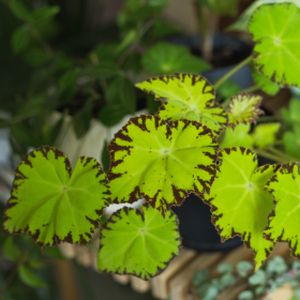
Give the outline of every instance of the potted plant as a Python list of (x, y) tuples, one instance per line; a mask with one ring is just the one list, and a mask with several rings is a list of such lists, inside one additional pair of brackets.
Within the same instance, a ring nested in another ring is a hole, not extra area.
[[(288, 241), (294, 254), (299, 255), (297, 218), (292, 217), (298, 212), (299, 166), (279, 150), (270, 149), (270, 136), (274, 137), (274, 129), (267, 126), (263, 131), (269, 133), (263, 136), (255, 130), (246, 140), (247, 148), (227, 140), (233, 130), (235, 139), (238, 134), (249, 135), (247, 126), (259, 119), (261, 98), (255, 95), (239, 94), (220, 104), (215, 97), (214, 87), (202, 75), (183, 74), (155, 77), (137, 84), (138, 88), (153, 94), (163, 103), (157, 115), (143, 115), (131, 118), (123, 128), (118, 131), (110, 145), (110, 168), (107, 176), (95, 158), (81, 157), (72, 168), (68, 158), (54, 147), (44, 146), (30, 152), (17, 168), (11, 196), (6, 208), (4, 227), (8, 232), (23, 232), (33, 237), (37, 243), (46, 246), (55, 245), (63, 241), (74, 243), (85, 243), (90, 240), (93, 232), (98, 227), (103, 210), (111, 203), (132, 202), (142, 197), (147, 202), (139, 209), (122, 208), (101, 226), (98, 266), (100, 270), (118, 273), (134, 274), (146, 280), (159, 273), (178, 252), (180, 241), (176, 218), (171, 207), (181, 205), (190, 193), (199, 194), (212, 209), (214, 223), (223, 240), (239, 235), (255, 253), (256, 268), (261, 267), (277, 240)], [(249, 30), (255, 44), (254, 53), (237, 67), (235, 71), (247, 62), (252, 62), (268, 80), (273, 80), (280, 85), (300, 85), (297, 74), (298, 52), (298, 35), (300, 8), (294, 3), (265, 4), (255, 10), (249, 24)], [(258, 166), (257, 154), (264, 155), (280, 163)], [(233, 75), (231, 71), (222, 81)]]

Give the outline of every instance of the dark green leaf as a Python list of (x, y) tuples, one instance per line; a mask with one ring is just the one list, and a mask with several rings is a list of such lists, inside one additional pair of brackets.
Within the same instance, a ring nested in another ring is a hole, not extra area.
[(11, 10), (13, 14), (21, 20), (27, 22), (31, 20), (31, 13), (22, 0), (9, 0), (8, 3)]
[(130, 81), (123, 77), (119, 77), (113, 80), (106, 90), (106, 106), (100, 111), (99, 117), (102, 123), (108, 126), (114, 125), (120, 121), (125, 116), (129, 114), (133, 114), (136, 109), (136, 97), (133, 85)]
[(3, 244), (3, 245), (2, 249), (4, 257), (12, 261), (15, 261), (19, 259), (21, 255), (22, 254), (21, 249), (19, 249), (12, 236), (10, 236), (6, 238)]
[(24, 265), (20, 265), (18, 269), (18, 273), (21, 280), (27, 285), (34, 288), (42, 288), (46, 287), (46, 283), (35, 271)]
[(12, 47), (15, 53), (20, 53), (26, 50), (29, 46), (31, 42), (32, 37), (31, 36), (30, 28), (26, 25), (22, 25), (24, 26), (19, 27), (14, 33), (12, 37)]

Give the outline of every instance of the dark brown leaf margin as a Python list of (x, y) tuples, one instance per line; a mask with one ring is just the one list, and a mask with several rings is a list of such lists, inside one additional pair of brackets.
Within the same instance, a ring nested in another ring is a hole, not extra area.
[[(243, 147), (233, 147), (229, 148), (220, 149), (218, 154), (217, 167), (217, 171), (214, 179), (218, 178), (218, 172), (220, 167), (222, 163), (222, 152), (229, 154), (233, 151), (239, 151), (243, 154), (254, 154), (253, 161), (257, 163), (257, 167), (252, 174), (265, 171), (268, 167), (274, 168), (274, 174), (279, 166), (277, 165), (266, 164), (258, 167), (259, 160), (258, 162), (258, 156), (256, 152), (250, 149)], [(214, 226), (219, 234), (222, 244), (228, 240), (223, 238), (220, 233), (222, 230), (217, 224), (217, 220), (223, 215), (217, 215), (214, 213), (217, 209), (212, 203), (213, 198), (209, 198), (209, 194), (204, 194), (203, 201), (210, 206), (211, 216), (211, 221)], [(239, 233), (232, 230), (231, 233), (231, 238), (240, 237), (244, 244), (256, 255), (256, 251), (252, 249), (248, 240), (245, 240), (245, 235)], [(273, 247), (270, 251), (266, 251), (266, 255), (268, 256), (271, 254)], [(251, 236), (249, 234), (249, 241)], [(270, 240), (268, 237), (264, 237)], [(271, 211), (269, 218), (272, 213)], [(252, 256), (255, 257), (255, 255)]]
[[(228, 123), (228, 115), (224, 108), (215, 101), (216, 97), (216, 93), (213, 85), (204, 77), (202, 75), (190, 73), (176, 73), (172, 75), (168, 75), (154, 76), (145, 81), (150, 83), (155, 80), (159, 80), (164, 82), (164, 83), (168, 84), (168, 82), (178, 78), (183, 83), (187, 77), (191, 78), (193, 85), (197, 84), (197, 82), (204, 81), (205, 83), (203, 87), (202, 94), (212, 94), (212, 100), (207, 101), (206, 106), (208, 109), (217, 108), (221, 109), (222, 113), (217, 115), (225, 118), (224, 124), (221, 124), (219, 132), (223, 131)], [(160, 97), (153, 92), (151, 92), (143, 88), (139, 87), (139, 82), (135, 86), (146, 93), (154, 95), (155, 99), (161, 102), (161, 105), (157, 114), (159, 115), (159, 112), (166, 110), (165, 103), (169, 100)], [(210, 92), (205, 91), (208, 87), (212, 87)], [(168, 118), (167, 121), (174, 121), (170, 118)], [(196, 123), (201, 123), (200, 121)]]
[[(162, 119), (155, 115), (142, 115), (131, 118), (115, 135), (109, 146), (110, 158), (110, 167), (108, 173), (108, 179), (111, 181), (118, 177), (122, 176), (123, 174), (113, 172), (113, 168), (123, 162), (123, 160), (116, 160), (114, 156), (117, 151), (126, 151), (128, 156), (132, 147), (126, 146), (119, 146), (116, 139), (121, 139), (130, 142), (133, 140), (127, 135), (128, 131), (127, 127), (133, 124), (139, 127), (144, 131), (149, 131), (146, 125), (146, 120), (153, 119), (156, 128), (162, 126), (166, 126), (166, 133), (167, 137), (171, 135), (172, 129), (177, 128), (179, 123), (184, 123), (184, 128), (190, 125), (192, 125), (199, 129), (199, 135), (204, 135), (206, 134), (210, 136), (212, 142), (212, 146), (215, 150), (215, 155), (211, 155), (210, 153), (204, 153), (215, 162), (210, 167), (200, 166), (197, 167), (204, 169), (212, 175), (210, 181), (200, 181), (204, 191), (208, 191), (214, 179), (216, 168), (217, 152), (219, 148), (217, 143), (218, 135), (207, 127), (197, 122), (185, 120), (174, 121), (170, 122)], [(174, 198), (175, 203), (167, 203), (165, 199), (161, 199), (162, 205), (156, 208), (164, 210), (176, 206), (180, 206), (189, 195), (193, 193), (201, 196), (203, 192), (199, 191), (195, 184), (193, 190), (185, 191), (172, 186), (173, 190)], [(140, 191), (139, 187), (136, 187), (129, 196), (129, 198), (123, 199), (112, 198), (112, 203), (122, 203), (127, 202), (131, 203), (143, 198), (148, 203), (155, 206), (155, 205), (159, 191), (158, 189), (156, 196), (152, 198)]]
[[(146, 276), (143, 276), (139, 273), (128, 273), (118, 270), (115, 272), (105, 269), (101, 269), (101, 271), (112, 274), (124, 275), (124, 274), (128, 275), (132, 275), (140, 278), (144, 280), (148, 280), (158, 275), (164, 271), (175, 257), (177, 257), (182, 247), (182, 240), (179, 231), (179, 221), (177, 216), (172, 210), (162, 211), (156, 208), (151, 204), (144, 203), (141, 208), (137, 209), (126, 207), (124, 207), (112, 214), (105, 224), (101, 227), (100, 232), (100, 244), (98, 252), (99, 253), (103, 247), (102, 240), (104, 230), (110, 231), (112, 229), (108, 226), (112, 223), (117, 223), (115, 222), (123, 216), (120, 215), (124, 212), (127, 216), (130, 211), (134, 211), (140, 216), (143, 221), (144, 219), (144, 213), (141, 209), (151, 207), (155, 209), (161, 213), (164, 218), (168, 215), (171, 217), (175, 217), (176, 228), (178, 235), (178, 239), (174, 240), (178, 242), (178, 249), (177, 253), (172, 253), (170, 259), (165, 262), (161, 262), (166, 266), (163, 268), (158, 268), (156, 273), (154, 274), (147, 273)], [(97, 257), (97, 265), (99, 265), (99, 260)]]
[(61, 157), (64, 158), (65, 166), (70, 178), (72, 174), (72, 168), (69, 159), (65, 156), (63, 152), (53, 147), (49, 146), (42, 146), (35, 149), (26, 155), (23, 160), (21, 160), (15, 172), (15, 177), (12, 185), (11, 194), (10, 198), (8, 199), (5, 207), (4, 214), (3, 226), (4, 230), (10, 233), (19, 234), (27, 234), (32, 237), (33, 241), (42, 246), (54, 246), (60, 244), (58, 243), (66, 242), (74, 244), (85, 244), (91, 239), (96, 227), (98, 227), (100, 223), (100, 217), (105, 207), (109, 204), (110, 200), (109, 196), (110, 196), (109, 186), (107, 178), (100, 164), (94, 158), (81, 156), (78, 160), (85, 161), (84, 166), (92, 162), (94, 164), (93, 168), (97, 168), (99, 171), (96, 176), (98, 177), (104, 174), (105, 178), (98, 181), (105, 186), (108, 192), (104, 193), (108, 197), (103, 199), (106, 205), (100, 208), (95, 210), (99, 218), (95, 220), (85, 217), (91, 223), (90, 232), (85, 234), (90, 238), (87, 241), (82, 235), (79, 242), (80, 243), (73, 242), (71, 232), (68, 233), (64, 239), (60, 239), (57, 235), (54, 235), (52, 244), (44, 244), (38, 241), (37, 241), (40, 231), (31, 232), (28, 226), (24, 229), (19, 230), (11, 232), (8, 231), (5, 226), (6, 221), (10, 219), (6, 213), (11, 207), (15, 206), (19, 202), (17, 197), (16, 192), (18, 188), (22, 183), (22, 181), (27, 179), (27, 177), (23, 175), (19, 168), (22, 164), (26, 164), (32, 168), (31, 159), (36, 157), (35, 153), (40, 152), (48, 160), (48, 153), (53, 152), (56, 159)]
[(264, 7), (267, 6), (278, 6), (295, 5), (296, 7), (296, 4), (292, 2), (283, 2), (279, 3), (266, 3), (256, 8), (251, 17), (248, 23), (248, 31), (250, 34), (254, 43), (253, 51), (252, 55), (253, 59), (253, 64), (256, 69), (269, 79), (275, 83), (279, 85), (279, 87), (284, 88), (284, 87), (288, 88), (292, 86), (299, 86), (299, 84), (297, 83), (287, 83), (285, 74), (283, 74), (281, 80), (277, 80), (276, 73), (276, 71), (274, 71), (271, 77), (269, 77), (263, 72), (264, 66), (265, 65), (260, 65), (256, 60), (256, 58), (261, 55), (256, 50), (255, 52), (256, 45), (259, 45), (262, 39), (255, 41), (254, 36), (254, 35), (250, 30), (251, 23), (253, 22), (254, 17), (255, 13), (256, 13)]
[[(228, 126), (232, 128), (236, 127), (239, 124), (255, 124), (258, 118), (264, 114), (264, 111), (260, 109), (261, 104), (263, 99), (262, 96), (256, 94), (246, 93), (241, 93), (231, 97), (230, 100), (227, 111), (229, 116), (228, 119)], [(243, 102), (245, 98), (254, 98), (252, 97), (258, 98), (257, 104), (253, 107), (252, 112), (252, 118), (251, 118), (247, 120), (239, 121), (232, 123), (230, 121), (230, 114), (236, 102)]]
[[(276, 215), (276, 205), (278, 201), (273, 194), (275, 190), (270, 188), (269, 185), (271, 182), (278, 182), (278, 178), (277, 175), (278, 173), (285, 174), (291, 174), (294, 179), (293, 172), (294, 168), (295, 168), (299, 169), (297, 170), (300, 177), (300, 162), (296, 163), (295, 162), (291, 162), (291, 163), (282, 164), (278, 166), (276, 171), (274, 175), (268, 182), (265, 189), (270, 192), (273, 196), (273, 200), (275, 204), (275, 206), (268, 218), (268, 225), (265, 230), (271, 229), (270, 224), (271, 219)], [(290, 254), (300, 259), (300, 254), (298, 255), (295, 254), (294, 247), (292, 247), (291, 242), (288, 240), (282, 239), (284, 232), (284, 228), (282, 228), (282, 230), (281, 234), (277, 240), (276, 241), (271, 238), (270, 234), (265, 234), (266, 238), (275, 242), (287, 242), (289, 246), (290, 250)]]

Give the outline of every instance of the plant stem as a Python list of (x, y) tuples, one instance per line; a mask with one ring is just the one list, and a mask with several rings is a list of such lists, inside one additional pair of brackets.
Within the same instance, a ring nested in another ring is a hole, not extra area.
[(261, 156), (274, 161), (277, 162), (281, 163), (286, 162), (286, 160), (281, 158), (274, 154), (264, 151), (260, 150), (256, 150), (257, 154)]
[(260, 89), (259, 88), (257, 85), (252, 85), (254, 86), (251, 86), (242, 90), (241, 89), (241, 93), (251, 93), (256, 91)]
[(270, 150), (269, 151), (273, 153), (275, 155), (280, 156), (284, 158), (288, 161), (295, 161), (296, 159), (279, 150), (273, 147), (272, 147), (268, 149)]
[(252, 59), (252, 55), (251, 55), (242, 61), (240, 63), (230, 70), (214, 84), (215, 88), (217, 89), (219, 87), (231, 77), (242, 68), (249, 63)]
[(270, 116), (263, 116), (259, 117), (258, 121), (257, 119), (258, 123), (272, 122), (276, 122), (277, 120), (277, 122), (281, 121), (281, 117), (279, 116), (272, 115)]

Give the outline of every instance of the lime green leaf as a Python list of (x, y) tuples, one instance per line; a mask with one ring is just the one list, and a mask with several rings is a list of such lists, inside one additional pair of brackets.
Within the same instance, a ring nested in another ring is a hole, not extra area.
[(248, 7), (242, 14), (238, 19), (236, 22), (229, 26), (228, 30), (245, 31), (247, 31), (249, 22), (250, 22), (252, 16), (256, 9), (262, 5), (269, 4), (276, 4), (286, 2), (290, 3), (291, 1), (299, 6), (300, 3), (299, 0), (256, 0), (250, 5)]
[(225, 133), (223, 139), (221, 143), (222, 148), (236, 147), (240, 146), (241, 147), (252, 148), (254, 142), (253, 138), (249, 132), (250, 132), (250, 124), (239, 124), (233, 128), (229, 127), (226, 128)]
[(228, 239), (236, 235), (240, 235), (243, 239), (255, 252), (256, 267), (260, 267), (262, 263), (267, 257), (268, 253), (273, 248), (273, 243), (263, 237), (264, 228), (267, 227), (268, 217), (274, 207), (271, 195), (264, 189), (267, 182), (274, 173), (274, 166), (266, 165), (258, 168), (258, 162), (256, 154), (249, 149), (241, 148), (233, 148), (229, 149), (225, 149), (221, 152), (220, 159), (221, 163), (217, 172), (216, 177), (212, 185), (208, 196), (208, 200), (213, 209), (214, 222), (220, 234), (223, 239)]
[(20, 277), (21, 280), (27, 285), (34, 288), (41, 288), (46, 287), (46, 284), (44, 280), (34, 271), (28, 267), (24, 265), (20, 265), (18, 268), (18, 273)]
[(187, 48), (182, 46), (166, 43), (158, 43), (145, 52), (142, 61), (145, 70), (150, 73), (154, 75), (165, 74), (170, 74), (178, 72), (189, 72), (200, 73), (210, 68), (209, 64), (199, 58), (192, 55)]
[(280, 88), (279, 86), (264, 75), (256, 70), (254, 71), (253, 72), (253, 77), (256, 85), (264, 92), (269, 95), (273, 96), (277, 94), (280, 90)]
[(200, 75), (182, 74), (173, 75), (156, 77), (140, 83), (136, 85), (140, 89), (154, 94), (157, 99), (161, 99), (164, 104), (159, 114), (162, 119), (179, 120), (183, 119), (200, 122), (215, 131), (220, 130), (222, 126), (226, 124), (227, 120), (226, 114), (223, 108), (215, 102), (215, 95), (213, 87)]
[(249, 31), (252, 33), (255, 44), (254, 51), (256, 53), (255, 58), (256, 65), (266, 77), (273, 80), (279, 84), (283, 84), (300, 86), (300, 78), (297, 70), (300, 69), (300, 51), (298, 51), (300, 44), (299, 36), (300, 32), (300, 8), (291, 3), (279, 3), (275, 5), (263, 5), (256, 9), (249, 24)]
[(91, 234), (99, 221), (99, 216), (102, 210), (106, 205), (107, 192), (106, 180), (105, 176), (96, 160), (91, 158), (81, 157), (77, 162), (72, 173), (69, 160), (59, 151), (53, 148), (47, 147), (43, 147), (29, 153), (27, 157), (19, 164), (14, 181), (11, 197), (8, 201), (4, 226), (10, 233), (17, 232), (23, 232), (29, 234), (39, 243), (46, 245), (51, 245), (56, 244), (61, 241), (68, 241), (74, 243), (78, 243), (87, 241), (91, 238)]
[(180, 237), (177, 227), (176, 216), (169, 210), (163, 215), (157, 210), (150, 206), (142, 208), (142, 212), (132, 209), (123, 209), (114, 214), (101, 232), (99, 256), (98, 257), (98, 265), (100, 270), (122, 274), (133, 274), (144, 279), (149, 279), (162, 271), (173, 257), (178, 254), (180, 242)]
[(260, 124), (256, 126), (254, 131), (252, 135), (253, 137), (255, 146), (262, 149), (266, 148), (275, 144), (276, 140), (276, 135), (278, 134), (280, 127), (280, 123), (263, 123), (265, 124)]
[(239, 124), (243, 123), (247, 124), (250, 123), (254, 123), (256, 120), (263, 112), (259, 107), (260, 107), (262, 101), (262, 97), (257, 95), (245, 94), (240, 94), (233, 97), (232, 98), (229, 104), (228, 115), (228, 124), (233, 127)]
[(296, 256), (300, 256), (300, 234), (299, 236), (300, 228), (299, 220), (300, 206), (300, 172), (298, 164), (290, 164), (282, 166), (278, 169), (274, 177), (269, 182), (267, 187), (274, 197), (275, 203), (275, 209), (273, 215), (270, 217), (269, 226), (266, 232), (272, 240), (276, 241), (279, 240), (289, 242), (291, 248)]
[(183, 121), (172, 122), (171, 125), (155, 116), (142, 116), (131, 119), (116, 135), (110, 146), (112, 161), (111, 167), (109, 175), (112, 198), (120, 202), (134, 201), (143, 197), (148, 201), (154, 203), (156, 207), (163, 207), (181, 203), (189, 193), (194, 191), (203, 192), (203, 190), (208, 188), (214, 174), (214, 162), (216, 154), (216, 145), (211, 131), (198, 123)]

